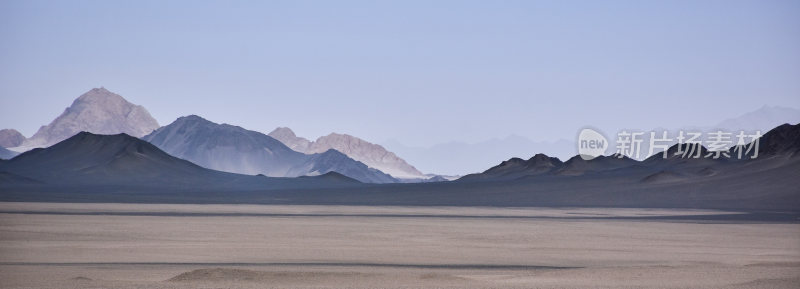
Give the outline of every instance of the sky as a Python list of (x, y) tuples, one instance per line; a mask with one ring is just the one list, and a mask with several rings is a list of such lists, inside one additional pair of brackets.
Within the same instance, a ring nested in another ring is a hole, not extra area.
[(766, 105), (800, 107), (800, 1), (313, 1), (69, 1), (1, 0), (0, 5), (0, 128), (15, 128), (28, 137), (59, 114), (77, 97), (94, 87), (104, 87), (147, 109), (163, 126), (184, 115), (197, 114), (215, 122), (232, 124), (266, 133), (279, 126), (288, 126), (301, 136), (312, 139), (332, 132), (347, 133), (375, 142), (393, 139), (408, 145), (423, 146), (452, 141), (473, 142), (515, 134), (535, 140), (572, 139), (581, 127), (590, 126), (610, 129), (711, 125)]

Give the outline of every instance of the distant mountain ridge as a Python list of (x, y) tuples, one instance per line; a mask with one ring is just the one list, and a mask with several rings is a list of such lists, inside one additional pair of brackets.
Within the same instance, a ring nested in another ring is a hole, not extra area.
[(800, 122), (800, 110), (792, 108), (777, 106), (765, 106), (736, 117), (724, 120), (709, 129), (722, 129), (730, 131), (738, 131), (742, 130), (749, 131), (754, 131), (759, 130), (763, 133), (782, 124), (789, 123), (796, 123)]
[(291, 129), (286, 127), (279, 127), (272, 131), (268, 135), (280, 141), (292, 149), (299, 152), (307, 154), (321, 153), (333, 149), (343, 153), (348, 156), (369, 166), (397, 178), (411, 179), (418, 178), (427, 178), (424, 174), (398, 156), (381, 146), (350, 135), (334, 133), (318, 138), (315, 142), (301, 137), (297, 137)]
[[(502, 138), (498, 138), (472, 143), (453, 141), (425, 147), (408, 146), (396, 140), (388, 140), (380, 143), (385, 147), (423, 171), (444, 174), (457, 174), (466, 175), (482, 171), (503, 159), (508, 159), (515, 156), (525, 156), (541, 153), (560, 158), (564, 160), (568, 159), (576, 153), (576, 145), (573, 140), (541, 141), (536, 141), (520, 136), (512, 135)], [(658, 133), (668, 130), (670, 138), (675, 138), (679, 129), (688, 132), (709, 132), (719, 130), (730, 132), (738, 132), (743, 130), (749, 133), (759, 130), (763, 133), (784, 123), (795, 123), (800, 122), (800, 110), (793, 108), (766, 105), (761, 107), (753, 107), (754, 110), (735, 117), (726, 119), (714, 125), (692, 126), (686, 126), (679, 128), (663, 128), (644, 131), (653, 131)], [(649, 152), (649, 142), (645, 141), (641, 145), (641, 154), (638, 159), (643, 160)], [(609, 139), (609, 149), (612, 153), (616, 145), (614, 135), (606, 135)], [(604, 132), (611, 134), (615, 134), (619, 131), (609, 130)], [(659, 153), (659, 149), (654, 152)]]
[(21, 151), (37, 147), (46, 147), (66, 139), (80, 132), (85, 131), (100, 134), (112, 134), (125, 133), (132, 136), (139, 137), (146, 135), (160, 126), (144, 107), (130, 103), (121, 96), (101, 87), (92, 89), (79, 97), (59, 116), (49, 124), (40, 128), (33, 136), (22, 143), (20, 149), (14, 149)]
[[(146, 180), (157, 178), (164, 182), (194, 182), (207, 183), (210, 171), (187, 161), (170, 156), (152, 145), (125, 134), (107, 135), (98, 135), (86, 132), (81, 132), (48, 148), (38, 148), (21, 154), (2, 167), (10, 172), (34, 179), (61, 184), (87, 183), (98, 184), (133, 184)], [(84, 178), (80, 176), (88, 176), (91, 178)]]
[(514, 179), (527, 176), (549, 173), (563, 166), (563, 162), (557, 158), (548, 156), (544, 154), (536, 154), (528, 160), (524, 160), (520, 158), (512, 158), (506, 161), (501, 162), (500, 164), (489, 169), (480, 174), (475, 174), (464, 176), (460, 180), (496, 179)]
[[(469, 176), (454, 182), (378, 185), (359, 184), (340, 174), (330, 173), (315, 177), (277, 178), (227, 173), (206, 169), (174, 157), (143, 141), (126, 135), (101, 136), (83, 133), (51, 147), (31, 150), (13, 159), (0, 162), (0, 201), (95, 202), (134, 203), (146, 202), (163, 203), (242, 203), (255, 204), (429, 206), (600, 207), (677, 208), (759, 211), (786, 211), (797, 212), (800, 207), (800, 179), (796, 176), (800, 168), (800, 125), (781, 125), (766, 133), (760, 140), (757, 159), (686, 159), (674, 154), (666, 159), (660, 156), (638, 161), (614, 155), (598, 157), (588, 161), (576, 156), (564, 162), (541, 154), (526, 160), (514, 158), (488, 170), (483, 175)], [(673, 146), (667, 150), (675, 154), (679, 147)]]
[(206, 168), (229, 172), (254, 175), (259, 174), (274, 177), (293, 177), (309, 175), (320, 175), (334, 171), (366, 183), (390, 183), (395, 181), (392, 177), (352, 159), (335, 150), (309, 155), (292, 150), (281, 142), (267, 135), (232, 125), (215, 123), (194, 115), (179, 118), (172, 123), (156, 130), (142, 138), (170, 154), (190, 161)]
[[(668, 148), (666, 159), (662, 153), (656, 154), (642, 161), (637, 161), (621, 155), (600, 156), (591, 160), (585, 160), (576, 155), (565, 162), (553, 157), (549, 157), (543, 154), (537, 154), (528, 160), (517, 158), (512, 158), (486, 170), (481, 173), (472, 174), (462, 177), (458, 181), (481, 181), (485, 180), (500, 181), (505, 181), (541, 175), (566, 175), (575, 176), (590, 173), (599, 173), (625, 169), (640, 171), (655, 170), (654, 175), (647, 180), (662, 179), (667, 176), (673, 178), (681, 174), (674, 173), (690, 170), (696, 175), (708, 175), (720, 170), (719, 167), (730, 163), (747, 161), (750, 157), (740, 160), (737, 156), (736, 147), (732, 147), (725, 151), (732, 158), (722, 157), (716, 159), (712, 157), (707, 157), (711, 152), (701, 145), (695, 146), (694, 150), (699, 151), (699, 158), (685, 157), (678, 153), (690, 150), (690, 144), (675, 144)], [(758, 158), (765, 159), (778, 155), (788, 158), (794, 158), (800, 155), (800, 124), (783, 124), (771, 130), (758, 139)], [(743, 148), (752, 145), (747, 143)]]
[(24, 153), (8, 161), (0, 162), (0, 170), (6, 181), (6, 185), (12, 185), (22, 179), (25, 183), (34, 182), (67, 188), (72, 186), (97, 187), (109, 186), (118, 187), (151, 187), (155, 189), (208, 189), (215, 188), (238, 189), (266, 189), (282, 187), (302, 187), (348, 183), (352, 181), (338, 177), (313, 178), (304, 180), (283, 178), (279, 179), (222, 172), (207, 169), (165, 153), (152, 144), (126, 134), (108, 135), (98, 135), (86, 132), (81, 132), (70, 138), (47, 148), (37, 148)]

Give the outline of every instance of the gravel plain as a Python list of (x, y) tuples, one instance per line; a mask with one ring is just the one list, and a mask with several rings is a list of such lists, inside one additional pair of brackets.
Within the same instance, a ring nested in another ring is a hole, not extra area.
[(0, 288), (797, 288), (800, 284), (800, 221), (727, 221), (706, 217), (739, 213), (697, 210), (581, 208), (398, 207), (226, 205), (70, 204), (45, 203), (0, 203)]

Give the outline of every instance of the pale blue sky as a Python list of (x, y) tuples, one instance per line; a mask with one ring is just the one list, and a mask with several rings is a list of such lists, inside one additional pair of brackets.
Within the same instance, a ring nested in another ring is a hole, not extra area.
[(571, 139), (583, 125), (605, 128), (637, 127), (641, 128), (710, 125), (769, 104), (800, 108), (800, 1), (260, 1), (0, 1), (0, 127), (15, 128), (28, 136), (60, 114), (76, 97), (94, 87), (103, 86), (148, 109), (163, 126), (188, 113), (269, 133), (276, 126), (290, 126), (300, 135), (312, 138), (334, 131), (348, 133), (377, 142), (393, 138), (410, 145), (427, 145), (450, 140), (473, 141), (516, 134), (539, 140)]

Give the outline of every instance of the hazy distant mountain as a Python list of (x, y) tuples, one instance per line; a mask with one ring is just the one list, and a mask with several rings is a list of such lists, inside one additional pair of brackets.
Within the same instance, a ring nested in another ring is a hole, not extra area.
[(576, 154), (576, 149), (572, 141), (562, 140), (551, 142), (546, 141), (538, 142), (519, 136), (513, 135), (502, 139), (493, 139), (476, 143), (456, 142), (443, 143), (428, 147), (413, 147), (404, 145), (400, 142), (391, 140), (383, 143), (385, 147), (412, 163), (422, 171), (450, 175), (464, 175), (483, 171), (488, 167), (496, 164), (498, 160), (507, 159), (512, 157), (530, 155), (537, 153), (545, 153), (553, 156), (565, 158)]
[(17, 131), (13, 129), (2, 129), (0, 132), (0, 147), (7, 148), (16, 147), (22, 144), (25, 138), (22, 134)]
[(321, 153), (333, 149), (337, 150), (354, 159), (365, 164), (370, 167), (377, 169), (396, 178), (412, 179), (417, 178), (426, 178), (426, 176), (408, 163), (383, 147), (350, 135), (333, 133), (319, 138), (313, 142), (301, 137), (297, 137), (291, 129), (284, 127), (280, 127), (269, 133), (270, 136), (277, 139), (296, 151), (308, 154)]
[(800, 122), (800, 110), (792, 108), (773, 106), (764, 106), (756, 110), (749, 112), (737, 117), (725, 120), (711, 127), (711, 129), (724, 129), (730, 131), (741, 131), (739, 130), (752, 131), (759, 130), (763, 133), (782, 124), (789, 123), (796, 123)]
[(40, 128), (32, 137), (23, 142), (21, 150), (37, 147), (46, 147), (68, 138), (82, 131), (100, 134), (114, 134), (123, 133), (138, 137), (144, 136), (159, 127), (157, 121), (141, 106), (130, 103), (119, 95), (102, 88), (94, 88), (79, 97), (59, 116), (49, 124)]
[(367, 168), (364, 164), (358, 162), (336, 151), (319, 154), (309, 155), (294, 151), (279, 141), (267, 135), (236, 126), (212, 122), (195, 115), (179, 118), (171, 124), (160, 128), (142, 138), (170, 154), (190, 161), (207, 168), (228, 172), (254, 175), (259, 174), (275, 177), (292, 177), (308, 175), (319, 175), (334, 171), (363, 182), (376, 183), (394, 182), (393, 178), (377, 170)]
[(125, 134), (109, 135), (97, 135), (86, 132), (81, 132), (70, 138), (47, 148), (35, 149), (24, 153), (9, 161), (0, 162), (0, 170), (5, 181), (2, 185), (12, 185), (21, 181), (25, 183), (36, 182), (41, 184), (54, 185), (58, 188), (85, 187), (142, 187), (184, 189), (195, 188), (258, 189), (267, 189), (281, 187), (306, 187), (310, 185), (330, 185), (349, 181), (345, 179), (329, 177), (303, 180), (295, 179), (278, 179), (259, 176), (249, 176), (216, 171), (204, 168), (187, 161), (172, 156), (162, 151), (153, 145), (137, 138)]

